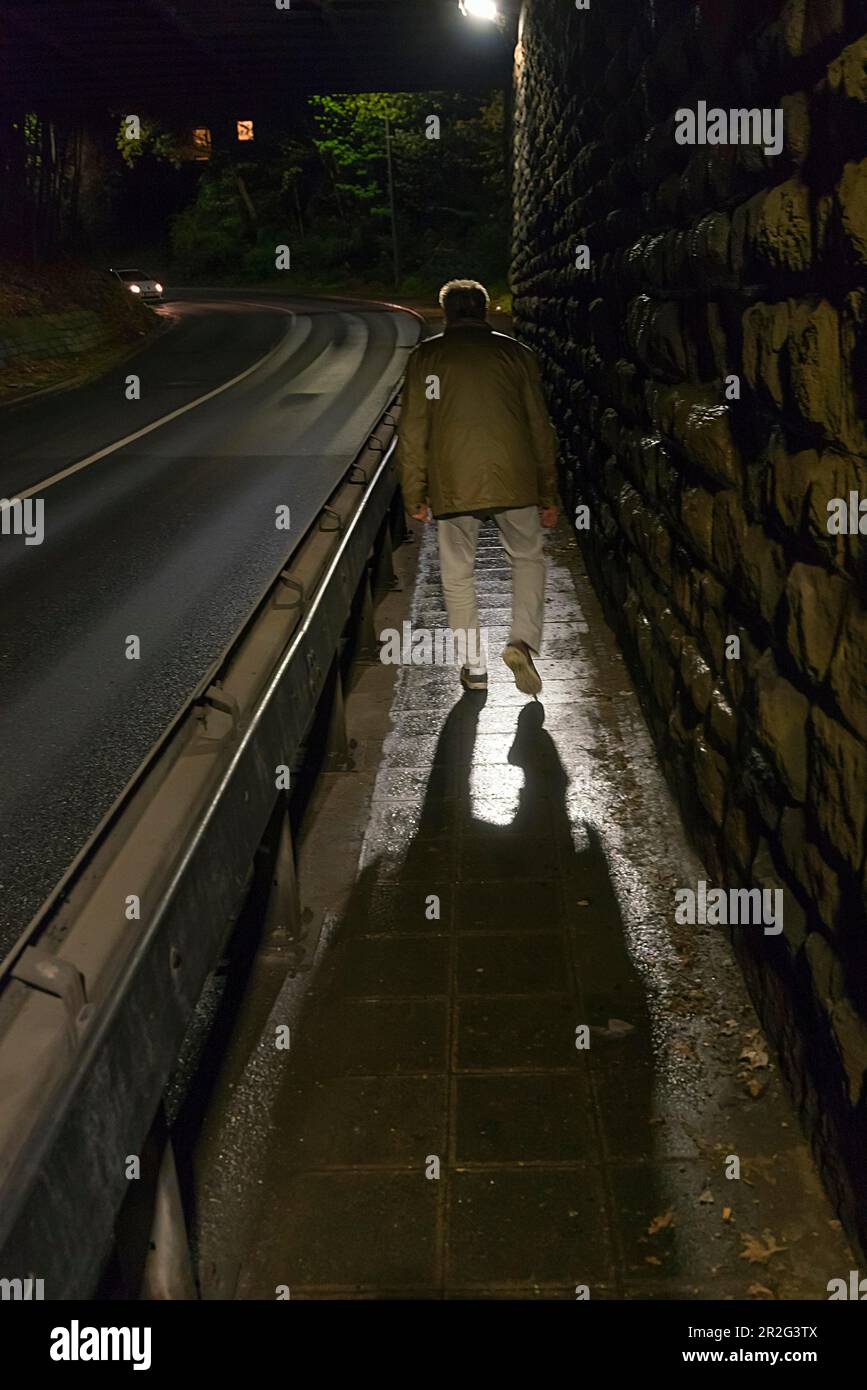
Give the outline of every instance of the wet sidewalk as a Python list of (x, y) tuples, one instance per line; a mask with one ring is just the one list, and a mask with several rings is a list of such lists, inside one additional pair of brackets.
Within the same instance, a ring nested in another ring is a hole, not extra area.
[[(319, 877), (350, 875), (351, 891), (334, 891), (334, 943), (310, 991), (277, 1093), (257, 1214), (235, 1296), (272, 1299), (281, 1285), (295, 1298), (573, 1298), (584, 1287), (592, 1298), (827, 1298), (826, 1283), (856, 1267), (820, 1187), (722, 931), (674, 924), (674, 892), (707, 876), (690, 849), (657, 765), (632, 686), (585, 576), (575, 541), (564, 527), (550, 536), (542, 698), (538, 703), (519, 695), (498, 655), (508, 624), (509, 573), (492, 526), (479, 539), (481, 620), (488, 630), (492, 674), (488, 695), (462, 695), (453, 669), (401, 666), (393, 683), (390, 730), (381, 744), (372, 736), (392, 674), (373, 667), (362, 674), (356, 694), (357, 770), (334, 778), (320, 814)], [(445, 628), (433, 528), (424, 528), (410, 617), (414, 629)], [(366, 779), (371, 811), (360, 849), (351, 826)]]

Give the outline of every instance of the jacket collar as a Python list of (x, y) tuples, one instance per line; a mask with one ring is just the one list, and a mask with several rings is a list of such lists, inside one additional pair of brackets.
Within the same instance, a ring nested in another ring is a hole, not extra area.
[(469, 318), (459, 318), (445, 324), (443, 332), (449, 332), (455, 329), (472, 328), (490, 332), (493, 331), (491, 325), (486, 321)]

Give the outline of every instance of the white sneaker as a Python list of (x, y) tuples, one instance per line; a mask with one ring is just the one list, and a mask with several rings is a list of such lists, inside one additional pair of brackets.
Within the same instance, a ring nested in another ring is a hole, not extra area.
[(464, 689), (477, 691), (482, 690), (486, 691), (488, 687), (488, 677), (486, 671), (473, 671), (469, 666), (462, 666), (460, 673), (460, 682)]

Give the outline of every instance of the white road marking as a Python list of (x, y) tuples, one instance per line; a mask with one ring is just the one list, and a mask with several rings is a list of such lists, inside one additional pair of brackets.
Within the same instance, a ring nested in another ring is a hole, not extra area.
[[(42, 492), (51, 486), (120, 449), (236, 385), (272, 359), (285, 346), (285, 335), (278, 343), (258, 360), (233, 378), (134, 432), (54, 474), (31, 488), (17, 492), (8, 502), (23, 500)], [(294, 311), (271, 304), (264, 305), (239, 301), (230, 301), (244, 303), (245, 307), (258, 308), (264, 307), (296, 318)]]
[(347, 384), (363, 362), (370, 336), (366, 322), (359, 316), (340, 311), (338, 315), (343, 321), (346, 331), (345, 341), (339, 345), (330, 341), (318, 357), (289, 384), (291, 393), (317, 395), (333, 394)]

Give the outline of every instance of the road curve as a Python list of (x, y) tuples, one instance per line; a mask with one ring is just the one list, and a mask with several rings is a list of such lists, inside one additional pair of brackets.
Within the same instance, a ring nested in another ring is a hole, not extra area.
[[(419, 337), (419, 320), (405, 311), (351, 301), (321, 301), (204, 291), (175, 300), (161, 311), (172, 322), (163, 336), (91, 385), (0, 412), (0, 498), (30, 493), (44, 503), (44, 541), (27, 546), (22, 536), (0, 536), (0, 956), (9, 948), (152, 746), (250, 610), (268, 580), (334, 488), (399, 382), (408, 352)], [(292, 508), (290, 534), (275, 527), (275, 509), (283, 503)], [(133, 373), (140, 380), (140, 400), (126, 400), (126, 380)], [(127, 638), (139, 637), (141, 657), (127, 659)], [(191, 406), (237, 376), (235, 384)]]

